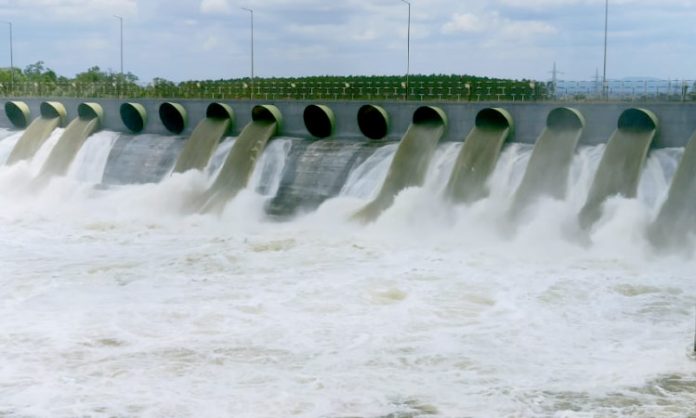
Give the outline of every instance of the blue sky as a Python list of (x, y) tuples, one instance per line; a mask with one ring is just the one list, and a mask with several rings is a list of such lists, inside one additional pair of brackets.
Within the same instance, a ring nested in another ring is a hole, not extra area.
[[(255, 9), (256, 69), (257, 76), (291, 76), (333, 74), (402, 74), (406, 67), (407, 5), (397, 0), (0, 0), (0, 20), (13, 22), (15, 66), (23, 67), (40, 60), (60, 74), (71, 76), (94, 65), (117, 71), (119, 67), (119, 22), (113, 15), (124, 16), (125, 67), (146, 82), (157, 76), (173, 80), (235, 78), (250, 74), (249, 14), (239, 8), (248, 7)], [(603, 67), (604, 0), (412, 0), (411, 73), (450, 73), (547, 80), (555, 60), (562, 79), (589, 80)], [(696, 0), (610, 0), (608, 64), (608, 78), (645, 77), (696, 79)], [(9, 38), (6, 27), (0, 26), (0, 66), (9, 66)]]

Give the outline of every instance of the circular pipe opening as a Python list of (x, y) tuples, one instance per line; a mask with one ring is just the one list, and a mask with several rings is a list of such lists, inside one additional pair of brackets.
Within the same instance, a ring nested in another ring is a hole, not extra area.
[(257, 105), (252, 108), (252, 112), (251, 116), (253, 121), (259, 121), (276, 122), (276, 134), (281, 131), (283, 120), (281, 111), (277, 107), (273, 105)]
[(186, 128), (187, 122), (187, 111), (180, 103), (166, 102), (160, 105), (159, 112), (160, 120), (168, 131), (175, 134), (180, 134)]
[(424, 106), (417, 108), (413, 115), (412, 122), (415, 124), (426, 124), (424, 123), (447, 125), (448, 121), (446, 113), (442, 109), (438, 107), (430, 106)]
[(5, 112), (7, 117), (15, 128), (26, 128), (29, 123), (31, 113), (29, 108), (27, 104), (23, 102), (19, 101), (10, 101), (5, 103)]
[(506, 110), (499, 108), (486, 108), (479, 111), (476, 116), (475, 125), (479, 128), (484, 128), (503, 129), (512, 127), (512, 117)]
[(131, 132), (136, 133), (141, 132), (144, 128), (147, 122), (147, 112), (144, 106), (138, 103), (123, 103), (119, 109), (122, 122)]
[(235, 119), (235, 113), (231, 106), (221, 103), (215, 102), (208, 105), (206, 112), (206, 118), (225, 120), (229, 120), (228, 128), (226, 133), (230, 133), (234, 127)]
[(561, 107), (553, 109), (548, 115), (546, 124), (548, 128), (563, 130), (575, 130), (584, 128), (585, 124), (585, 120), (581, 112), (573, 108)]
[(40, 105), (40, 112), (42, 117), (48, 119), (57, 118), (61, 119), (59, 125), (62, 126), (64, 125), (67, 115), (66, 109), (62, 103), (58, 102), (42, 102)]
[(97, 119), (100, 127), (103, 121), (103, 110), (102, 106), (97, 103), (90, 102), (88, 103), (80, 103), (78, 106), (78, 115), (80, 119), (87, 120)]
[(658, 128), (659, 124), (657, 116), (649, 110), (637, 108), (631, 108), (624, 111), (621, 115), (618, 122), (618, 128), (624, 130), (629, 130), (645, 132), (655, 130)]
[(390, 124), (389, 115), (382, 107), (368, 104), (360, 107), (357, 116), (358, 125), (362, 133), (368, 138), (378, 140), (386, 137), (389, 131)]
[(304, 123), (307, 130), (312, 136), (319, 138), (327, 138), (333, 134), (335, 126), (335, 116), (332, 110), (328, 106), (322, 105), (315, 105), (313, 104), (306, 107), (303, 114)]
[(234, 110), (228, 105), (221, 103), (214, 102), (209, 105), (206, 110), (206, 118), (229, 119), (234, 122), (235, 115)]

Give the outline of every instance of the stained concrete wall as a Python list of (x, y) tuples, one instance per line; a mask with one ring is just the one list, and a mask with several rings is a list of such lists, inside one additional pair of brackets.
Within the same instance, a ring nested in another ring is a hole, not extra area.
[[(462, 141), (473, 126), (477, 112), (486, 107), (501, 107), (507, 109), (514, 118), (515, 127), (512, 140), (516, 142), (534, 143), (545, 126), (547, 114), (553, 109), (560, 106), (573, 106), (583, 113), (587, 125), (580, 143), (591, 144), (606, 142), (616, 127), (620, 114), (626, 109), (632, 107), (644, 107), (654, 112), (660, 118), (660, 131), (656, 143), (657, 147), (683, 147), (696, 129), (696, 105), (679, 103), (577, 103), (492, 103), (380, 102), (368, 102), (383, 107), (391, 116), (391, 131), (387, 139), (399, 140), (408, 127), (414, 111), (424, 104), (442, 107), (449, 116), (449, 127), (443, 141)], [(237, 120), (233, 133), (238, 133), (251, 118), (251, 110), (255, 104), (275, 104), (283, 113), (283, 127), (280, 134), (295, 137), (309, 137), (303, 122), (303, 111), (308, 104), (325, 104), (332, 108), (336, 117), (336, 137), (364, 139), (357, 124), (357, 110), (367, 102), (326, 101), (322, 102), (298, 101), (274, 101), (268, 102), (246, 101), (221, 101), (233, 107)], [(32, 113), (32, 119), (38, 116), (40, 102), (47, 100), (57, 100), (65, 105), (69, 119), (76, 117), (78, 104), (89, 100), (101, 104), (105, 114), (103, 126), (107, 130), (127, 131), (120, 118), (119, 107), (126, 101), (141, 103), (148, 111), (148, 120), (143, 132), (169, 135), (159, 119), (159, 105), (167, 100), (139, 99), (128, 100), (106, 99), (76, 99), (60, 98), (56, 99), (18, 98), (27, 103)], [(212, 100), (169, 100), (182, 104), (188, 111), (188, 124), (182, 135), (187, 136), (204, 116), (206, 109)], [(10, 123), (3, 110), (0, 114), (0, 127), (11, 127)]]

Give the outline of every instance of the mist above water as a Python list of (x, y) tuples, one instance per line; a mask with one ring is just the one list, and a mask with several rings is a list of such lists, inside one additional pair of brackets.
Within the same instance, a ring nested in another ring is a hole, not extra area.
[[(32, 161), (0, 167), (0, 330), (0, 353), (0, 416), (164, 416), (330, 417), (443, 416), (674, 417), (690, 415), (696, 402), (696, 365), (690, 356), (696, 290), (693, 247), (673, 255), (655, 252), (643, 235), (664, 200), (682, 149), (652, 150), (644, 169), (637, 199), (612, 198), (605, 204), (603, 216), (586, 237), (580, 237), (576, 217), (584, 202), (605, 146), (580, 147), (573, 161), (566, 200), (541, 199), (525, 210), (515, 230), (507, 225), (508, 208), (531, 154), (530, 145), (507, 144), (488, 184), (488, 197), (467, 206), (447, 204), (441, 196), (461, 143), (441, 143), (431, 163), (424, 186), (405, 189), (376, 221), (365, 226), (348, 219), (379, 191), (397, 147), (393, 143), (379, 148), (348, 175), (339, 195), (324, 202), (317, 210), (281, 223), (267, 219), (264, 205), (277, 194), (295, 138), (271, 140), (257, 165), (249, 186), (218, 215), (191, 214), (188, 207), (209, 186), (234, 139), (223, 142), (206, 170), (167, 175), (158, 183), (97, 187), (119, 134), (104, 132), (91, 136), (65, 177), (52, 179), (42, 190), (29, 187), (58, 138), (55, 132)], [(14, 136), (0, 134), (0, 161)]]

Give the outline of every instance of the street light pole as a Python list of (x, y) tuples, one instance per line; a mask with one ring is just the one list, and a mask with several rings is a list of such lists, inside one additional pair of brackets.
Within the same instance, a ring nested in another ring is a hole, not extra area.
[(123, 62), (123, 17), (116, 15), (113, 16), (118, 19), (119, 19), (120, 23), (120, 70), (121, 78), (123, 78), (124, 71)]
[(121, 95), (121, 92), (124, 81), (123, 54), (123, 17), (116, 15), (113, 16), (118, 19), (120, 24), (120, 75), (119, 79), (117, 83), (117, 94), (120, 99)]
[(7, 21), (3, 23), (8, 24), (9, 28), (9, 35), (10, 57), (10, 92), (12, 93), (14, 90), (14, 76), (13, 53), (13, 37), (12, 22)]
[(253, 99), (254, 93), (254, 77), (255, 79), (254, 72), (254, 13), (253, 9), (247, 8), (242, 7), (242, 9), (250, 13), (251, 25), (251, 91), (250, 98)]
[(404, 3), (408, 5), (408, 17), (407, 40), (407, 60), (406, 83), (406, 90), (405, 99), (408, 100), (409, 90), (409, 86), (410, 64), (410, 37), (411, 15), (411, 3), (406, 0), (400, 0)]
[(606, 74), (607, 64), (607, 49), (608, 27), (608, 4), (609, 0), (605, 0), (605, 17), (604, 40), (604, 53), (603, 76), (603, 96), (608, 99), (608, 90)]

